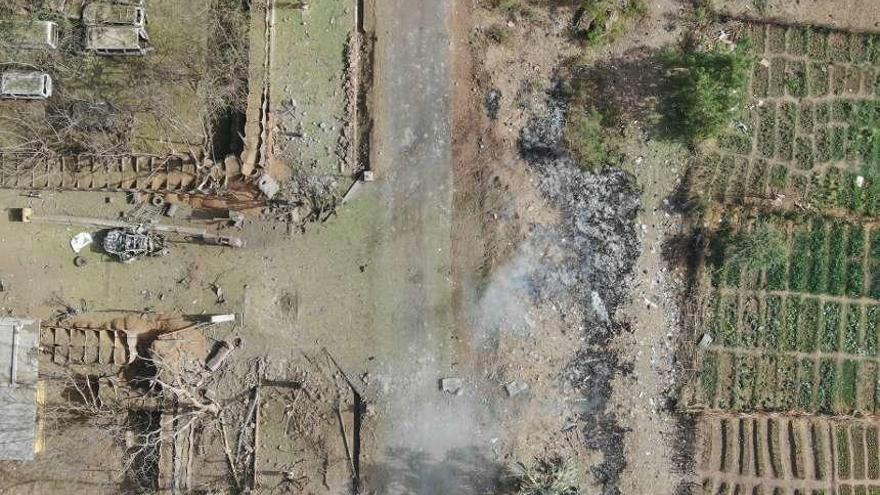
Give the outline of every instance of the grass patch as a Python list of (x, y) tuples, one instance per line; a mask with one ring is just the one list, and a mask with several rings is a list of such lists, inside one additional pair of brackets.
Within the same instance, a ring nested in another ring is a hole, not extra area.
[(880, 331), (880, 306), (875, 305), (867, 306), (866, 313), (866, 319), (865, 332), (863, 344), (863, 351), (866, 356), (877, 356), (878, 350), (878, 331)]
[(544, 458), (538, 458), (529, 463), (517, 462), (511, 468), (511, 482), (515, 495), (577, 495), (583, 492), (580, 487), (577, 467), (571, 462), (559, 456), (551, 456)]
[(632, 21), (644, 18), (648, 12), (648, 7), (644, 0), (581, 0), (582, 6), (575, 27), (575, 35), (589, 45), (597, 45), (611, 42), (618, 38), (624, 33), (626, 28)]
[(828, 258), (828, 249), (826, 241), (826, 232), (824, 222), (819, 218), (812, 220), (812, 226), (810, 236), (809, 247), (813, 262), (811, 267), (807, 290), (815, 294), (822, 294), (827, 288)]
[(867, 469), (868, 478), (875, 479), (880, 478), (880, 446), (878, 446), (878, 427), (872, 425), (866, 427), (865, 431), (866, 449), (868, 462)]
[(705, 353), (702, 364), (701, 377), (702, 395), (706, 404), (711, 405), (717, 391), (718, 379), (718, 358), (715, 352), (710, 351)]
[(784, 337), (780, 347), (786, 351), (796, 351), (799, 332), (798, 318), (800, 314), (802, 301), (799, 297), (791, 295), (787, 298), (786, 305), (785, 316)]
[(775, 348), (779, 345), (779, 341), (782, 328), (782, 300), (781, 296), (768, 296), (766, 299), (766, 317), (765, 324), (766, 328), (765, 341), (765, 347), (771, 349)]
[(513, 35), (512, 29), (505, 25), (499, 24), (494, 24), (485, 31), (486, 38), (498, 44), (507, 45), (511, 43)]
[(806, 291), (807, 287), (811, 264), (810, 237), (809, 232), (800, 229), (794, 236), (789, 277), (789, 286), (792, 290), (802, 292)]
[(609, 162), (611, 155), (610, 147), (606, 143), (605, 134), (601, 114), (595, 110), (586, 110), (578, 105), (569, 112), (565, 135), (567, 145), (580, 167), (586, 170), (595, 171), (602, 168)]
[(731, 237), (725, 249), (725, 263), (729, 268), (736, 267), (755, 273), (784, 265), (786, 257), (786, 244), (784, 234), (775, 227), (768, 223), (761, 223), (751, 232), (740, 232)]

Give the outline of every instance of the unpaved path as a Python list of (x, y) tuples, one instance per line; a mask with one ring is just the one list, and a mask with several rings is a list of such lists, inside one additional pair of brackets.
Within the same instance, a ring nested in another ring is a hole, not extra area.
[(451, 0), (395, 0), (376, 2), (375, 125), (372, 160), (385, 206), (377, 239), (377, 276), (375, 286), (377, 357), (375, 381), (379, 382), (375, 434), (365, 484), (383, 494), (410, 493), (429, 494), (476, 493), (477, 487), (467, 480), (486, 471), (477, 457), (483, 456), (484, 436), (478, 422), (478, 400), (471, 393), (458, 397), (439, 391), (438, 379), (453, 374), (454, 354), (452, 347), (453, 320), (451, 300), (451, 226), (452, 184), (450, 132), (451, 122), (451, 51), (450, 32)]

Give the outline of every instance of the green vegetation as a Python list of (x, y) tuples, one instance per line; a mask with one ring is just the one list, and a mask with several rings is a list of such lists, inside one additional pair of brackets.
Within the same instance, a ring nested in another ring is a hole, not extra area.
[(747, 54), (747, 48), (740, 46), (734, 50), (727, 52), (717, 50), (705, 52), (690, 52), (667, 55), (667, 64), (671, 71), (673, 119), (673, 127), (684, 137), (694, 142), (718, 135), (721, 131), (741, 109), (751, 63), (751, 56)]
[(846, 479), (850, 477), (850, 445), (848, 432), (845, 425), (838, 425), (836, 429), (837, 450), (838, 468), (838, 476), (841, 478)]
[(580, 106), (575, 106), (569, 113), (565, 134), (566, 141), (569, 149), (579, 165), (586, 170), (595, 171), (607, 164), (611, 157), (612, 151), (606, 142), (604, 129), (602, 123), (602, 117), (597, 110), (588, 110)]
[(717, 354), (713, 352), (707, 352), (703, 359), (703, 366), (701, 374), (703, 392), (706, 402), (710, 405), (716, 393), (718, 378), (718, 363)]
[(499, 44), (506, 44), (510, 43), (513, 34), (511, 28), (501, 24), (494, 24), (486, 29), (486, 37), (492, 41)]
[(582, 0), (582, 8), (575, 26), (575, 35), (582, 39), (589, 45), (595, 45), (610, 42), (619, 37), (630, 22), (644, 17), (647, 13), (647, 6), (644, 0)]
[(517, 462), (511, 469), (515, 495), (580, 495), (582, 492), (579, 486), (576, 467), (570, 462), (558, 456), (544, 459), (538, 459), (528, 464)]
[(502, 13), (512, 19), (528, 19), (535, 16), (535, 9), (525, 0), (490, 0), (489, 5), (492, 8)]
[(732, 237), (726, 246), (725, 255), (725, 265), (739, 267), (754, 272), (770, 269), (784, 265), (786, 253), (785, 235), (769, 223), (761, 223), (751, 232), (741, 232)]

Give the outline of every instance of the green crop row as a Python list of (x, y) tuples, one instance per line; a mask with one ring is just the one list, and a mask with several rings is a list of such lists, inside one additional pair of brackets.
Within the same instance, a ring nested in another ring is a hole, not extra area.
[(742, 308), (735, 295), (713, 296), (709, 306), (706, 332), (712, 336), (714, 345), (731, 348), (737, 347), (765, 349), (772, 351), (812, 353), (816, 352), (831, 353), (840, 352), (856, 356), (878, 356), (878, 336), (880, 320), (880, 305), (870, 305), (865, 308), (860, 302), (842, 303), (835, 301), (822, 302), (818, 299), (809, 297), (768, 295), (763, 300), (752, 297), (743, 298)]
[(793, 291), (817, 294), (849, 295), (855, 297), (864, 295), (864, 282), (863, 253), (865, 238), (862, 227), (837, 221), (827, 222), (819, 218), (814, 218), (809, 224), (809, 231), (803, 225), (793, 235), (788, 264), (790, 268), (788, 288)]
[(704, 354), (698, 379), (701, 403), (719, 408), (740, 411), (765, 411), (794, 410), (826, 414), (851, 414), (861, 410), (880, 411), (880, 401), (874, 389), (877, 385), (877, 363), (847, 359), (839, 361), (830, 358), (814, 359), (772, 354), (760, 355), (737, 354), (724, 352), (709, 351)]
[(838, 208), (862, 215), (873, 216), (880, 214), (880, 181), (867, 178), (859, 174), (851, 172), (843, 172), (836, 168), (832, 168), (823, 174), (814, 174), (811, 179), (811, 187), (807, 199), (814, 208), (821, 209)]
[(865, 479), (865, 427), (859, 424), (855, 424), (850, 427), (850, 432), (852, 439), (852, 460), (853, 458), (852, 474), (853, 478), (858, 480)]
[(880, 228), (871, 232), (871, 241), (868, 264), (869, 265), (870, 281), (870, 296), (876, 299), (880, 299)]
[(865, 431), (866, 447), (866, 456), (868, 461), (867, 472), (868, 477), (872, 479), (876, 479), (880, 478), (880, 445), (878, 445), (878, 430), (877, 426), (872, 425), (867, 427)]
[(850, 445), (848, 432), (845, 425), (837, 425), (835, 432), (837, 451), (838, 476), (844, 479), (848, 479), (850, 476)]

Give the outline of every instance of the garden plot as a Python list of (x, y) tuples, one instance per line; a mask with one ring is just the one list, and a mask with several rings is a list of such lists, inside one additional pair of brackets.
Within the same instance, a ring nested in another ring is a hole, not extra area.
[(880, 61), (880, 35), (857, 34), (805, 27), (788, 27), (769, 24), (751, 24), (743, 34), (754, 57), (746, 108), (717, 141), (707, 145), (696, 183), (704, 193), (724, 202), (773, 199), (816, 209), (863, 216), (876, 216), (880, 210), (880, 181), (876, 172), (880, 158)]
[(703, 417), (699, 426), (704, 440), (698, 448), (697, 474), (704, 494), (719, 495), (747, 494), (852, 495), (875, 495), (880, 493), (880, 454), (878, 450), (878, 426), (872, 422), (863, 420), (839, 420), (807, 416), (771, 415), (730, 415)]
[(712, 339), (697, 355), (699, 378), (694, 388), (693, 406), (717, 410), (760, 411), (791, 410), (835, 414), (880, 413), (878, 332), (880, 328), (880, 233), (859, 224), (827, 220), (817, 216), (802, 216), (793, 218), (769, 217), (763, 220), (785, 234), (784, 261), (772, 269), (754, 271), (724, 258), (723, 243), (739, 230), (750, 231), (751, 225), (721, 225), (711, 257), (710, 286), (704, 299), (702, 335)]
[[(688, 408), (699, 412), (698, 482), (705, 494), (880, 495), (880, 453), (878, 447), (880, 400), (880, 228), (876, 224), (880, 202), (880, 36), (798, 26), (750, 24), (742, 32), (754, 56), (744, 109), (718, 138), (703, 145), (701, 161), (693, 169), (693, 197), (702, 198), (708, 245), (698, 279), (701, 285), (696, 328), (693, 378), (688, 386)], [(768, 262), (760, 264), (737, 248), (764, 236)]]

